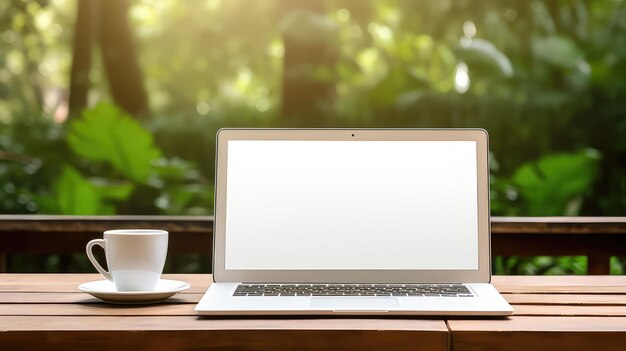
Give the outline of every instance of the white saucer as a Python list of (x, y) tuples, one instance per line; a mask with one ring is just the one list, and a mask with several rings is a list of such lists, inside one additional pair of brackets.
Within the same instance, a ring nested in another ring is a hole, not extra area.
[(79, 285), (78, 289), (102, 300), (110, 303), (127, 304), (136, 304), (155, 303), (164, 300), (177, 293), (191, 288), (189, 284), (183, 281), (160, 279), (154, 291), (128, 291), (118, 292), (115, 287), (114, 283), (107, 280), (102, 280), (89, 282)]

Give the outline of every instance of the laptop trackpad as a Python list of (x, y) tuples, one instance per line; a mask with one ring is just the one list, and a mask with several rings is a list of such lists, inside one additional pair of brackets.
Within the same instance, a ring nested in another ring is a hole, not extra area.
[(333, 310), (386, 310), (398, 308), (398, 304), (396, 299), (383, 297), (378, 298), (360, 297), (311, 297), (311, 307), (332, 309)]

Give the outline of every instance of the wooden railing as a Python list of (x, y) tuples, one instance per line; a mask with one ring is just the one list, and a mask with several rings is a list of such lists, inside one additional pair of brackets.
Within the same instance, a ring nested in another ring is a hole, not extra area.
[[(101, 237), (103, 230), (119, 228), (155, 228), (169, 230), (170, 234), (169, 252), (176, 254), (197, 254), (212, 255), (212, 237), (213, 217), (153, 216), (134, 216), (90, 217), (26, 215), (0, 215), (0, 272), (6, 271), (7, 255), (18, 253), (59, 254), (84, 253), (85, 244), (91, 239)], [(492, 217), (492, 256), (527, 256), (548, 255), (552, 256), (583, 255), (588, 256), (588, 274), (609, 274), (610, 256), (626, 256), (626, 217)]]

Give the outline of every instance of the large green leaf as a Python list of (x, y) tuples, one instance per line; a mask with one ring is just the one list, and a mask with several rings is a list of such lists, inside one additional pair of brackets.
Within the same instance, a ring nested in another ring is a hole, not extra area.
[(100, 214), (99, 210), (101, 206), (101, 199), (93, 185), (71, 166), (65, 165), (60, 176), (53, 185), (55, 199), (57, 209), (61, 214), (72, 215), (91, 215)]
[(68, 136), (68, 142), (73, 151), (77, 154), (96, 161), (108, 162), (128, 178), (140, 182), (145, 182), (151, 171), (151, 163), (160, 156), (160, 150), (155, 147), (151, 134), (129, 115), (112, 104), (101, 103), (91, 109), (84, 111), (82, 118), (72, 123)]
[(567, 153), (548, 155), (534, 162), (524, 164), (514, 174), (512, 180), (514, 184), (518, 189), (520, 194), (527, 204), (528, 215), (575, 215), (577, 211), (576, 205), (589, 190), (598, 173), (600, 156), (596, 150), (588, 149), (577, 153)]

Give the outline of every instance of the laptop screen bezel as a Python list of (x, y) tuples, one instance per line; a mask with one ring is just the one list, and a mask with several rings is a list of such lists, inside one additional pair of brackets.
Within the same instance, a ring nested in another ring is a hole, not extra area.
[[(477, 283), (490, 281), (491, 272), (488, 144), (488, 133), (482, 129), (222, 129), (217, 132), (215, 187), (215, 215), (213, 231), (213, 281), (218, 282), (244, 282), (257, 283), (268, 282), (301, 283), (411, 283), (432, 282), (449, 283), (468, 282)], [(226, 223), (228, 144), (229, 140), (305, 140), (338, 141), (476, 141), (477, 174), (478, 244), (478, 269), (474, 270), (297, 270), (230, 270), (225, 268), (226, 236)]]

